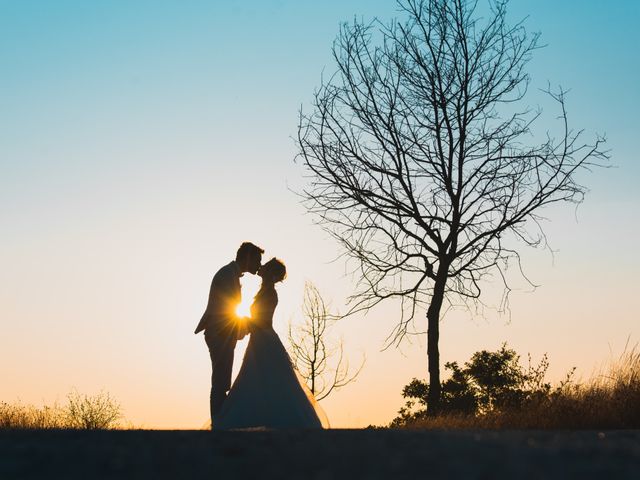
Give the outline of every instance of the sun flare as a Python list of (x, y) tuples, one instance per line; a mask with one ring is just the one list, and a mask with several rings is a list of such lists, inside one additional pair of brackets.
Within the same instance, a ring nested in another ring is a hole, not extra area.
[(236, 311), (236, 315), (240, 317), (250, 317), (250, 313), (251, 299), (247, 298), (248, 299), (243, 299), (241, 303), (237, 305)]
[(253, 298), (258, 291), (260, 286), (260, 280), (257, 276), (245, 274), (241, 277), (242, 299), (236, 308), (236, 314), (240, 317), (250, 317), (250, 307), (253, 301)]

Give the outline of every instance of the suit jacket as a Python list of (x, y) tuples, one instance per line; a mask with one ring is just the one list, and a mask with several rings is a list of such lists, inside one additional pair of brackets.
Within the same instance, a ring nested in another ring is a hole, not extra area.
[(220, 269), (214, 276), (211, 284), (207, 307), (194, 332), (195, 334), (207, 329), (211, 329), (217, 334), (225, 336), (227, 335), (232, 336), (237, 334), (237, 317), (235, 311), (241, 300), (240, 269), (237, 262), (233, 261)]

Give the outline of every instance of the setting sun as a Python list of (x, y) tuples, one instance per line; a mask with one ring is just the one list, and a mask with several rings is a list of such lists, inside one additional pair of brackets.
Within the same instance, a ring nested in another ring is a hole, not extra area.
[(236, 314), (240, 317), (251, 317), (250, 308), (254, 297), (260, 286), (260, 277), (248, 274), (244, 274), (241, 278), (242, 291), (243, 293), (241, 303), (236, 308)]
[(250, 312), (251, 300), (252, 299), (246, 298), (237, 306), (236, 311), (236, 315), (240, 317), (250, 317)]

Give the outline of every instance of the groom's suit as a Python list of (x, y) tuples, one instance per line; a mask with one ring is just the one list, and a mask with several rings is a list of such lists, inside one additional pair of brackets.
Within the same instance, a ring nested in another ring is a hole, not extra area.
[(238, 334), (238, 325), (235, 310), (241, 300), (240, 269), (237, 262), (233, 261), (220, 269), (212, 279), (207, 307), (194, 333), (204, 330), (212, 364), (212, 383), (210, 401), (211, 417), (212, 421), (221, 408), (231, 384), (231, 377), (234, 353)]

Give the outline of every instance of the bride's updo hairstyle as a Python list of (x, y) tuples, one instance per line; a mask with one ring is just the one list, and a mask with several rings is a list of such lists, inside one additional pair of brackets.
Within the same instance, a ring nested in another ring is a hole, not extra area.
[(279, 260), (274, 257), (265, 264), (264, 263), (263, 267), (267, 272), (268, 277), (275, 283), (278, 283), (286, 278), (286, 268), (283, 262)]

